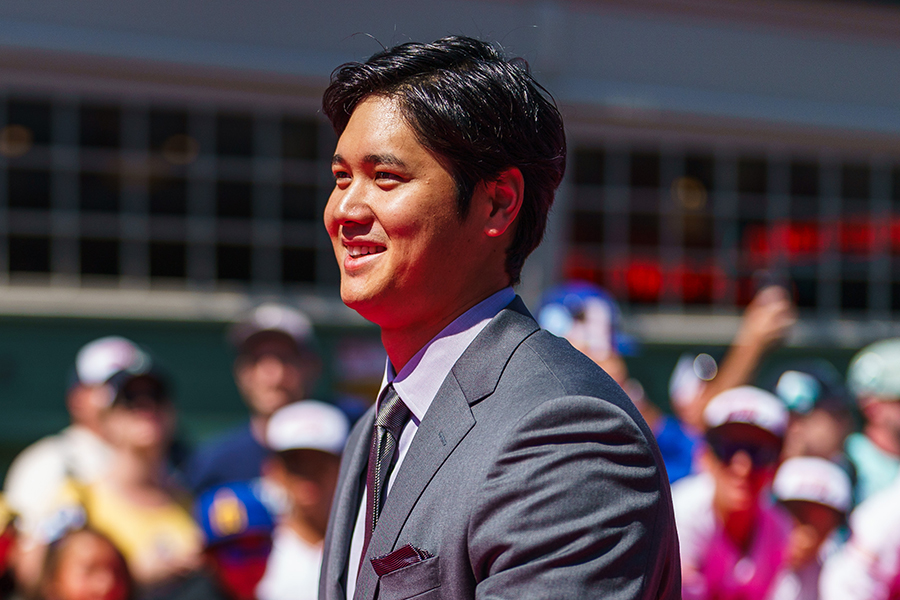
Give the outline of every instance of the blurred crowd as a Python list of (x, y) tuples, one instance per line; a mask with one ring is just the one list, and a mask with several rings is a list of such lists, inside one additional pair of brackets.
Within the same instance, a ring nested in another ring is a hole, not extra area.
[(846, 376), (812, 351), (807, 358), (780, 364), (772, 381), (758, 382), (760, 361), (786, 338), (797, 318), (788, 290), (773, 284), (759, 290), (743, 314), (739, 330), (720, 364), (707, 354), (684, 354), (669, 377), (669, 398), (673, 414), (666, 414), (646, 395), (644, 385), (630, 377), (621, 349), (630, 347), (619, 332), (619, 311), (612, 297), (593, 285), (576, 283), (561, 286), (546, 294), (538, 319), (544, 328), (563, 336), (597, 362), (625, 389), (654, 431), (670, 478), (682, 560), (682, 592), (685, 600), (884, 600), (900, 598), (900, 397), (900, 339), (883, 340), (861, 349), (851, 360)]
[(169, 380), (150, 351), (121, 336), (103, 337), (87, 344), (75, 355), (65, 399), (71, 425), (27, 447), (12, 461), (3, 486), (0, 598), (55, 600), (303, 600), (316, 598), (321, 552), (342, 451), (351, 425), (346, 413), (332, 404), (308, 399), (322, 366), (308, 317), (287, 306), (264, 303), (231, 328), (228, 337), (235, 350), (234, 381), (250, 413), (246, 423), (185, 453), (175, 439), (177, 410)]
[[(174, 441), (177, 411), (170, 382), (149, 350), (119, 336), (90, 341), (75, 356), (65, 400), (72, 423), (60, 432), (35, 442), (15, 458), (6, 475), (0, 507), (0, 597), (28, 600), (155, 600), (159, 599), (302, 600), (315, 598), (323, 543), (341, 455), (354, 416), (331, 404), (309, 399), (322, 366), (308, 318), (283, 304), (259, 305), (230, 329), (229, 341), (235, 349), (234, 380), (250, 414), (245, 424), (185, 453)], [(571, 282), (547, 291), (536, 314), (543, 328), (565, 338), (605, 369), (626, 390), (654, 431), (669, 476), (681, 548), (684, 599), (738, 600), (900, 599), (900, 340), (884, 340), (859, 350), (844, 377), (832, 364), (814, 355), (781, 366), (772, 381), (757, 381), (760, 363), (789, 333), (797, 317), (788, 291), (775, 285), (762, 288), (747, 307), (734, 340), (720, 362), (706, 354), (683, 354), (672, 373), (653, 375), (668, 382), (669, 399), (649, 398), (646, 386), (630, 376), (625, 357), (637, 346), (621, 329), (621, 315), (613, 298), (593, 284)]]

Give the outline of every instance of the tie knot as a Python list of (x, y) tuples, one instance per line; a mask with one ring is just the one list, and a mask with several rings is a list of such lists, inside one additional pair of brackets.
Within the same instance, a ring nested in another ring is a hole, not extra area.
[(389, 386), (377, 413), (375, 426), (385, 428), (398, 438), (401, 430), (409, 417), (410, 412), (392, 386)]

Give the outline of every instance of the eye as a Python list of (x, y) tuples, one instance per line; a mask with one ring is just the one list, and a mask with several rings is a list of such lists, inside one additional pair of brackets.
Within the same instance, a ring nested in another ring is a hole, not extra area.
[(401, 181), (404, 179), (398, 175), (394, 173), (382, 171), (378, 171), (375, 175), (375, 180), (388, 180)]
[(340, 186), (349, 183), (350, 178), (350, 174), (346, 171), (342, 170), (334, 170), (333, 174), (336, 184)]

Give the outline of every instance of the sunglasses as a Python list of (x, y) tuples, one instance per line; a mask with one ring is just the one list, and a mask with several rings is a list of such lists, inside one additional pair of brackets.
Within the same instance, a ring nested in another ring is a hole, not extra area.
[(709, 441), (709, 446), (717, 458), (724, 464), (729, 465), (738, 452), (744, 452), (751, 460), (754, 469), (761, 469), (773, 467), (777, 464), (780, 454), (780, 449), (770, 444), (759, 444), (750, 442), (721, 440)]
[(164, 387), (156, 385), (150, 386), (142, 385), (140, 386), (127, 386), (116, 396), (116, 403), (128, 409), (143, 408), (154, 408), (167, 405), (169, 401), (167, 392)]

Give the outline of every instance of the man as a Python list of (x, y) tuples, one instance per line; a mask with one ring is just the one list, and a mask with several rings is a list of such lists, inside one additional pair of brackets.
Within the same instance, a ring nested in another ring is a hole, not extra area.
[(863, 432), (849, 435), (846, 442), (846, 451), (856, 471), (856, 499), (858, 503), (889, 486), (900, 470), (900, 337), (874, 343), (862, 349), (851, 361), (848, 371), (847, 384), (857, 401), (864, 418)]
[(267, 429), (267, 444), (275, 455), (267, 462), (266, 472), (285, 493), (287, 500), (286, 510), (279, 517), (273, 536), (273, 547), (263, 579), (257, 587), (256, 594), (259, 600), (316, 600), (322, 555), (322, 547), (337, 479), (341, 455), (349, 430), (347, 418), (338, 408), (315, 400), (307, 400), (284, 407), (275, 413), (270, 420)]
[(104, 384), (110, 376), (123, 369), (138, 368), (149, 360), (148, 356), (132, 342), (122, 337), (111, 336), (95, 340), (82, 347), (77, 354), (66, 396), (66, 406), (71, 419), (71, 425), (54, 435), (43, 438), (22, 451), (11, 464), (4, 483), (5, 497), (11, 509), (20, 516), (19, 527), (29, 533), (52, 506), (62, 485), (69, 479), (85, 484), (95, 481), (106, 472), (113, 452), (103, 434), (101, 416), (110, 403), (109, 390)]
[(540, 242), (553, 194), (563, 175), (566, 148), (560, 115), (520, 61), (506, 61), (491, 45), (465, 37), (448, 37), (429, 44), (407, 43), (337, 70), (323, 100), (324, 111), (340, 136), (332, 163), (336, 184), (323, 216), (340, 266), (342, 301), (379, 326), (388, 358), (384, 387), (376, 405), (353, 429), (347, 444), (325, 544), (319, 597), (328, 600), (387, 598), (677, 598), (679, 591), (677, 544), (666, 474), (651, 432), (622, 390), (594, 363), (566, 342), (541, 330), (512, 289), (526, 257)]
[(268, 419), (279, 408), (303, 399), (311, 389), (319, 372), (320, 361), (315, 351), (311, 324), (305, 315), (286, 306), (271, 303), (259, 306), (233, 327), (230, 333), (230, 340), (238, 352), (234, 365), (234, 378), (242, 397), (251, 413), (249, 421), (200, 448), (188, 462), (186, 472), (188, 485), (194, 493), (198, 494), (211, 487), (232, 481), (248, 480), (260, 477), (263, 463), (270, 453), (265, 444), (265, 432)]
[(683, 597), (687, 600), (766, 598), (785, 564), (789, 529), (788, 517), (780, 508), (772, 505), (762, 494), (773, 480), (787, 423), (787, 412), (778, 398), (766, 391), (750, 386), (741, 386), (718, 394), (709, 403), (704, 412), (708, 450), (703, 458), (705, 471), (681, 480), (672, 488), (680, 543), (683, 580)]
[(900, 501), (900, 477), (885, 489), (875, 494), (856, 508), (850, 516), (851, 537), (841, 550), (826, 560), (819, 582), (819, 593), (822, 600), (895, 600), (900, 598)]
[(782, 454), (782, 460), (798, 457), (821, 457), (836, 464), (846, 472), (851, 481), (855, 480), (855, 466), (844, 451), (847, 439), (855, 427), (853, 400), (847, 391), (837, 370), (828, 361), (817, 359), (800, 361), (781, 373), (774, 386), (774, 392), (782, 400), (789, 411), (789, 419)]
[(778, 578), (771, 600), (817, 600), (819, 596), (818, 584), (824, 558), (836, 549), (835, 531), (844, 524), (852, 502), (852, 485), (849, 477), (841, 467), (831, 461), (815, 456), (797, 456), (784, 461), (776, 474), (772, 488), (775, 498), (785, 507), (792, 517), (792, 525), (787, 548), (785, 571)]

